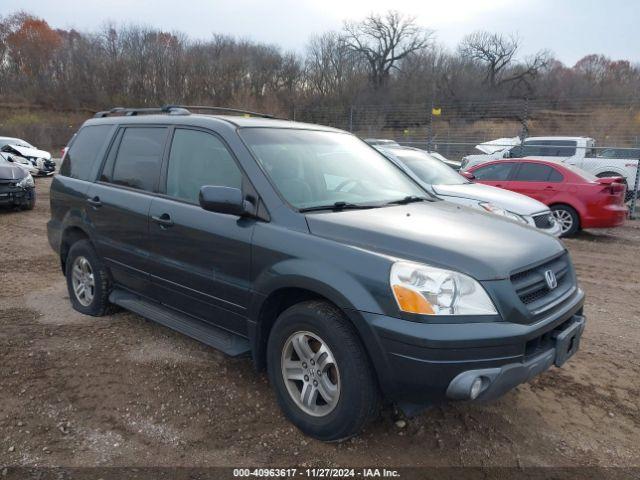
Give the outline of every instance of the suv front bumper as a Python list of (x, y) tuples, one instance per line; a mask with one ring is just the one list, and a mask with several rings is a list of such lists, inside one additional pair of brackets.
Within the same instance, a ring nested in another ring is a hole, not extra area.
[[(387, 316), (358, 312), (368, 325), (371, 334), (363, 338), (377, 373), (381, 389), (387, 399), (400, 403), (419, 405), (439, 403), (449, 400), (473, 399), (486, 400), (497, 398), (519, 384), (530, 380), (553, 365), (560, 366), (578, 350), (585, 322), (582, 312), (584, 293), (580, 289), (554, 314), (528, 325), (509, 322), (435, 324), (414, 322)], [(475, 396), (470, 393), (474, 380), (480, 378), (480, 390), (476, 385)]]

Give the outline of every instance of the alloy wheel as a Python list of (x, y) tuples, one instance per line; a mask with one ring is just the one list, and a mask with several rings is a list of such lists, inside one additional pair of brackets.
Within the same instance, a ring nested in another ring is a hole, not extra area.
[(281, 370), (288, 393), (297, 406), (307, 414), (318, 417), (326, 416), (337, 406), (340, 394), (340, 375), (336, 360), (326, 342), (317, 335), (308, 331), (294, 332), (284, 344), (281, 360)]
[(558, 209), (553, 211), (554, 216), (560, 225), (561, 229), (561, 233), (565, 233), (571, 230), (573, 226), (573, 218), (570, 212), (562, 209)]
[(74, 293), (79, 303), (86, 307), (92, 303), (95, 293), (95, 278), (89, 261), (83, 256), (79, 256), (75, 258), (72, 267), (72, 284)]

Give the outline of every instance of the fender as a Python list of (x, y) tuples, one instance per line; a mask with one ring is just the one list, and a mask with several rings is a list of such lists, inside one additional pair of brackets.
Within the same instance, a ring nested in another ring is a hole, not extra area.
[[(389, 288), (383, 288), (381, 284), (371, 285), (369, 289), (350, 273), (326, 263), (305, 259), (291, 258), (278, 263), (260, 274), (254, 282), (254, 289), (249, 310), (248, 330), (255, 364), (259, 370), (263, 367), (264, 351), (267, 333), (259, 324), (260, 314), (269, 296), (281, 289), (290, 288), (302, 289), (325, 298), (340, 308), (355, 328), (374, 366), (381, 385), (389, 385), (390, 367), (387, 362), (387, 357), (375, 330), (366, 319), (364, 312), (382, 314), (389, 304), (394, 301), (391, 297)], [(379, 267), (385, 272), (380, 276), (384, 282), (388, 282), (389, 260), (380, 258)], [(371, 294), (379, 291), (379, 295)]]
[[(365, 311), (375, 313), (383, 313), (380, 303), (380, 299), (373, 296), (370, 291), (347, 271), (337, 268), (332, 265), (307, 259), (290, 258), (271, 266), (269, 270), (261, 272), (253, 283), (255, 292), (258, 298), (264, 299), (277, 290), (284, 288), (299, 288), (309, 290), (328, 299), (341, 308)], [(256, 313), (260, 312), (260, 305), (256, 305)], [(388, 278), (388, 269), (383, 278)], [(258, 317), (252, 315), (253, 320)]]

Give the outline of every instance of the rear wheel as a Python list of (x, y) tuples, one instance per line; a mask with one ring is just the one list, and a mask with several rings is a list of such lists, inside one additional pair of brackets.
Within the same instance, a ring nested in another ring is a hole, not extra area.
[(279, 404), (287, 418), (306, 434), (323, 441), (339, 441), (355, 435), (379, 412), (379, 394), (373, 371), (364, 349), (352, 325), (334, 305), (320, 301), (309, 301), (292, 306), (279, 316), (270, 334), (267, 349), (267, 355), (269, 378), (276, 391)]
[(106, 269), (97, 255), (89, 240), (79, 240), (71, 246), (65, 264), (65, 270), (69, 295), (73, 308), (84, 314), (95, 316), (102, 316), (110, 310), (111, 305), (108, 300), (111, 287), (110, 277)]
[(561, 237), (566, 237), (573, 236), (580, 229), (580, 222), (578, 214), (575, 209), (568, 205), (553, 205), (551, 210), (556, 220), (559, 224), (561, 228)]

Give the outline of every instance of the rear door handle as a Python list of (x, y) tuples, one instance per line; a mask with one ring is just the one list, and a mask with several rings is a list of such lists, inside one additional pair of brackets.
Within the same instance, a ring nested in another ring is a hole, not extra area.
[(161, 214), (163, 215), (157, 216), (152, 216), (151, 218), (155, 223), (159, 224), (161, 228), (166, 228), (170, 227), (174, 225), (174, 223), (171, 219), (170, 215), (166, 213)]
[(86, 200), (89, 205), (95, 208), (98, 208), (102, 206), (102, 203), (99, 197), (97, 196), (96, 196), (92, 198), (89, 198)]

